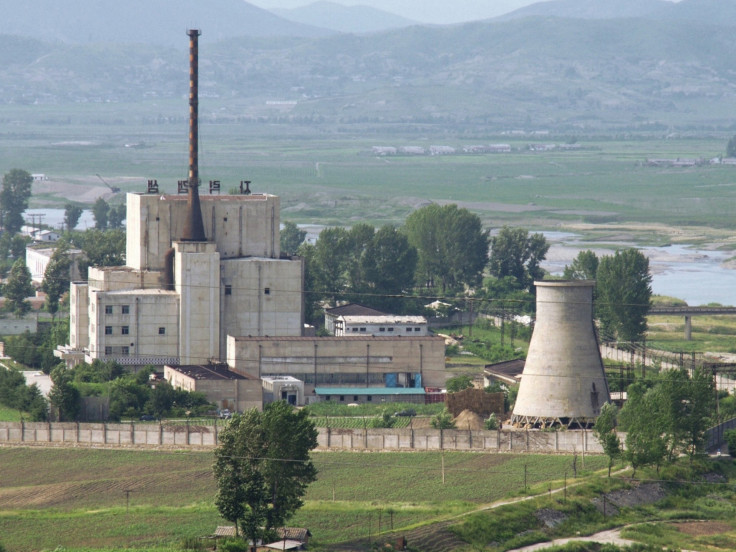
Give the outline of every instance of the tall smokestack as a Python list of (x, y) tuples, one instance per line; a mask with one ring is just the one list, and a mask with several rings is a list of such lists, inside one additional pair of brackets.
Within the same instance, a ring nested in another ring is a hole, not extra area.
[(183, 232), (182, 241), (206, 241), (198, 191), (200, 181), (198, 167), (198, 38), (202, 32), (196, 29), (187, 30), (190, 41), (190, 83), (189, 104), (190, 108), (189, 127), (189, 159), (188, 182), (188, 211)]

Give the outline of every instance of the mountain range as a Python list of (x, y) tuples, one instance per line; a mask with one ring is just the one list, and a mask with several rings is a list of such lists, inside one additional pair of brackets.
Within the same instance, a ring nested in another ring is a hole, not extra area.
[[(644, 15), (635, 15), (636, 5), (629, 0), (554, 0), (538, 4), (535, 9), (558, 7), (558, 13), (534, 14), (448, 26), (415, 26), (367, 34), (345, 34), (300, 24), (298, 29), (318, 35), (263, 36), (251, 35), (229, 36), (238, 26), (232, 21), (210, 30), (205, 25), (200, 43), (201, 94), (224, 106), (217, 119), (322, 122), (343, 125), (354, 123), (421, 129), (423, 125), (438, 125), (464, 132), (504, 128), (548, 128), (563, 132), (625, 132), (629, 130), (681, 128), (714, 129), (736, 126), (736, 0), (684, 0), (677, 4), (656, 0), (639, 0)], [(107, 102), (135, 102), (150, 98), (179, 97), (186, 94), (188, 63), (181, 51), (187, 44), (183, 22), (166, 42), (176, 40), (176, 48), (156, 43), (114, 43), (115, 27), (99, 20), (93, 28), (110, 30), (108, 43), (60, 43), (63, 33), (35, 32), (32, 37), (0, 35), (0, 104)], [(213, 0), (212, 5), (250, 11), (241, 0)], [(631, 8), (628, 17), (603, 17), (612, 5)], [(269, 18), (278, 16), (260, 11), (247, 12)], [(571, 6), (578, 5), (577, 16), (570, 15)], [(593, 15), (596, 4), (606, 10)], [(18, 8), (9, 14), (18, 17)]]
[(277, 15), (291, 21), (344, 33), (370, 33), (416, 25), (420, 23), (365, 5), (348, 6), (326, 1), (319, 1), (301, 7), (289, 9), (275, 9), (269, 10)]

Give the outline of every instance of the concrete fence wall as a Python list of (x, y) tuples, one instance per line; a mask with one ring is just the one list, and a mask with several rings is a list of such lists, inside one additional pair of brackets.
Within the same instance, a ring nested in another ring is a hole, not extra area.
[[(342, 429), (320, 428), (318, 435), (318, 448), (325, 450), (407, 450), (431, 451), (436, 450), (514, 452), (549, 453), (602, 453), (602, 448), (591, 431), (573, 431), (545, 432), (541, 431), (485, 430), (388, 429)], [(54, 423), (0, 422), (0, 444), (44, 444), (78, 446), (195, 447), (213, 447), (218, 445), (218, 426), (127, 423)]]

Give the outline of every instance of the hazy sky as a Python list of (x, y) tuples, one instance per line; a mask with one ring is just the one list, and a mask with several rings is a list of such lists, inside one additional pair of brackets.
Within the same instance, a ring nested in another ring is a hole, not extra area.
[[(348, 5), (367, 5), (394, 13), (419, 22), (426, 23), (445, 24), (489, 18), (502, 14), (539, 1), (540, 0), (328, 0), (333, 2)], [(252, 4), (266, 9), (277, 8), (293, 8), (313, 3), (317, 0), (247, 0)]]

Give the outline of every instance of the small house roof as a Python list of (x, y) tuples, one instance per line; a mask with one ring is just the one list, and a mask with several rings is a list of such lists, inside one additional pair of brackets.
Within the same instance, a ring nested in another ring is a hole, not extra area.
[(353, 316), (357, 315), (366, 316), (377, 316), (386, 315), (386, 313), (366, 306), (355, 303), (350, 303), (325, 310), (325, 313), (331, 316)]
[(424, 388), (387, 387), (386, 387), (315, 387), (315, 395), (425, 395), (426, 392)]

